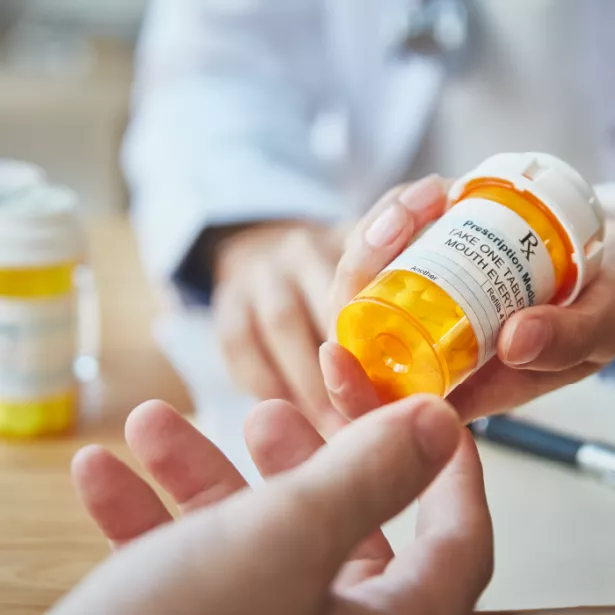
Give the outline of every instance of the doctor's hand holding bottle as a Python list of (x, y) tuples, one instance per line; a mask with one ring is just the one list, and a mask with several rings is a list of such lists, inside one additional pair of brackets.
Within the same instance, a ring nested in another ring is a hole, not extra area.
[[(344, 250), (346, 235), (340, 228), (312, 222), (288, 222), (258, 223), (236, 231), (218, 244), (214, 261), (214, 312), (217, 328), (231, 373), (240, 387), (260, 399), (282, 398), (296, 403), (320, 432), (328, 434), (341, 425), (339, 414), (331, 406), (318, 361), (319, 347), (326, 339), (331, 307), (329, 299), (336, 268)], [(400, 245), (425, 225), (441, 214), (446, 202), (446, 183), (435, 175), (409, 186), (399, 197), (400, 207), (387, 212), (383, 219), (375, 220), (369, 229), (365, 227), (365, 220), (359, 224), (371, 252), (379, 253), (392, 243)], [(336, 284), (341, 287), (338, 292), (351, 292), (358, 279), (374, 271), (372, 266), (365, 274), (353, 270), (347, 280), (345, 271), (339, 270)], [(407, 219), (406, 210), (412, 212), (412, 219)]]

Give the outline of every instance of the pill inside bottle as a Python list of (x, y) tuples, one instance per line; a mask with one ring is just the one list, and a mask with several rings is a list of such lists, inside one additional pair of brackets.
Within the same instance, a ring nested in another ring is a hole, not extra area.
[(421, 235), (342, 310), (337, 321), (338, 341), (357, 357), (384, 401), (391, 401), (420, 392), (445, 396), (496, 355), (498, 337), (505, 323), (520, 310), (543, 304), (570, 305), (600, 271), (604, 246), (604, 213), (590, 185), (568, 164), (548, 154), (521, 154), (502, 154), (491, 157), (453, 185), (449, 194), (449, 207), (444, 215)]

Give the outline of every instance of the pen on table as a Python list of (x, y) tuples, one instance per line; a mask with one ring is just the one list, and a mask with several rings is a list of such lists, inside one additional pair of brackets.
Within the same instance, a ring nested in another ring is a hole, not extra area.
[(582, 440), (505, 415), (497, 415), (478, 419), (469, 426), (474, 435), (499, 444), (543, 458), (559, 462), (575, 468), (583, 472), (595, 475), (615, 487), (615, 448), (602, 443)]

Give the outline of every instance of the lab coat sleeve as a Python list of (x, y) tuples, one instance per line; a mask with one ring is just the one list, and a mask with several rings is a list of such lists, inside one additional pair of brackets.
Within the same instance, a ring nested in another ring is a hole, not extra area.
[(328, 76), (324, 57), (322, 7), (318, 0), (156, 0), (150, 4), (137, 51), (133, 112), (124, 143), (123, 162), (132, 195), (133, 217), (146, 266), (153, 277), (170, 279), (177, 273), (197, 238), (208, 228), (257, 220), (307, 218), (330, 221), (339, 218), (342, 208), (338, 193), (310, 146), (310, 128), (326, 93)]

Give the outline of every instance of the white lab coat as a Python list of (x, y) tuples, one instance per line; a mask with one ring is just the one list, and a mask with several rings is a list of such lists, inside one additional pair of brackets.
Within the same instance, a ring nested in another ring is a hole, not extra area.
[[(433, 171), (455, 176), (495, 151), (542, 149), (564, 157), (598, 181), (600, 143), (613, 112), (598, 113), (592, 105), (604, 95), (604, 70), (588, 52), (599, 36), (596, 29), (615, 18), (614, 2), (602, 0), (476, 0), (483, 23), (478, 59), (468, 72), (445, 79), (445, 71), (438, 59), (396, 52), (405, 34), (408, 12), (420, 0), (152, 0), (137, 55), (134, 114), (126, 140), (124, 163), (133, 196), (133, 211), (143, 254), (151, 274), (159, 278), (170, 278), (203, 228), (248, 220), (297, 217), (335, 220), (355, 214), (396, 180)], [(325, 156), (314, 136), (326, 117), (334, 119)]]
[[(342, 175), (364, 178), (353, 190), (367, 202), (401, 171), (406, 169), (429, 119), (444, 74), (436, 62), (411, 56), (401, 63), (388, 62), (386, 56), (405, 33), (394, 26), (407, 18), (408, 0), (156, 0), (151, 3), (138, 52), (134, 116), (127, 136), (124, 160), (133, 195), (135, 219), (147, 265), (156, 276), (170, 276), (203, 226), (226, 224), (234, 221), (287, 217), (309, 217), (331, 220), (345, 216), (351, 197), (344, 189)], [(316, 155), (312, 146), (313, 122), (323, 111), (347, 110), (350, 155), (343, 171)], [(401, 83), (409, 92), (408, 103), (394, 90)]]

